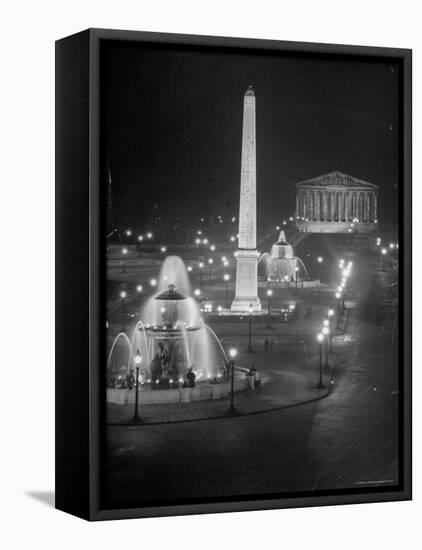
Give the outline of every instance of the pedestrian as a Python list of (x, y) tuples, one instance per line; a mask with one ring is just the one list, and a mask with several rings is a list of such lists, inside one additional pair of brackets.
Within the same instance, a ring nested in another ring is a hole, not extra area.
[(135, 377), (133, 372), (131, 369), (130, 373), (127, 374), (126, 381), (127, 386), (129, 390), (132, 390), (135, 384)]
[(186, 376), (186, 386), (191, 388), (195, 387), (195, 382), (196, 376), (192, 369), (193, 368), (189, 368), (187, 373)]
[(264, 351), (266, 354), (269, 350), (269, 343), (268, 339), (265, 339), (264, 346)]
[(270, 353), (274, 352), (273, 351), (273, 347), (274, 343), (272, 338), (270, 341), (269, 348)]

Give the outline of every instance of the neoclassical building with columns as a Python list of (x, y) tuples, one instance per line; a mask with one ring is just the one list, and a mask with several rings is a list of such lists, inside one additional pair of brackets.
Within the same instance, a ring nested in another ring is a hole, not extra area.
[(337, 171), (297, 183), (296, 188), (296, 224), (299, 231), (306, 232), (338, 233), (349, 232), (367, 232), (376, 231), (378, 222), (377, 215), (378, 186), (343, 173)]

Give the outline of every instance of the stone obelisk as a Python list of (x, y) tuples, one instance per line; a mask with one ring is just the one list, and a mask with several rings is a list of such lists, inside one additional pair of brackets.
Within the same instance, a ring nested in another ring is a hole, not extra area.
[(241, 168), (240, 202), (239, 219), (239, 232), (238, 249), (236, 253), (236, 282), (235, 297), (231, 306), (232, 311), (244, 312), (249, 310), (256, 311), (261, 310), (261, 303), (258, 296), (257, 271), (257, 261), (259, 254), (256, 248), (256, 149), (255, 96), (252, 86), (249, 86), (244, 96)]

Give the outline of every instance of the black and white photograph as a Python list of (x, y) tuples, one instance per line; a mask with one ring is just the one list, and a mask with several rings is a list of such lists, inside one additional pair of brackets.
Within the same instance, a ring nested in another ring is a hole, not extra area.
[(2, 423), (0, 547), (9, 550), (141, 549), (152, 550), (291, 550), (396, 550), (419, 547), (421, 514), (422, 401), (417, 398), (422, 381), (418, 326), (422, 300), (419, 208), (422, 204), (421, 163), (422, 36), (416, 2), (312, 0), (291, 3), (274, 0), (82, 1), (23, 0), (3, 6), (0, 124), (2, 151), (1, 247)]
[(210, 47), (201, 48), (124, 40), (102, 40), (100, 50), (100, 182), (102, 199), (105, 294), (105, 348), (102, 361), (103, 393), (102, 495), (104, 508), (151, 506), (160, 504), (243, 501), (264, 498), (393, 492), (403, 487), (403, 365), (399, 353), (400, 320), (402, 160), (401, 64), (392, 58), (344, 57)]

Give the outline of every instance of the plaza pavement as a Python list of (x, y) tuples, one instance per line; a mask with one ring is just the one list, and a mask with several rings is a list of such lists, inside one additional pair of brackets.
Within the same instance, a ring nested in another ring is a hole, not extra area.
[[(273, 353), (267, 353), (241, 354), (240, 360), (241, 364), (258, 364), (261, 376), (261, 383), (258, 388), (245, 390), (235, 394), (235, 407), (239, 416), (243, 416), (262, 413), (272, 410), (293, 407), (326, 397), (329, 393), (331, 377), (331, 369), (323, 369), (323, 378), (325, 389), (317, 389), (319, 363), (313, 361), (308, 364), (300, 365), (296, 363), (298, 352), (292, 353), (281, 352)], [(147, 405), (142, 405), (142, 392), (140, 392), (140, 401), (139, 412), (141, 419), (141, 424), (158, 424), (222, 418), (227, 415), (230, 398), (182, 403)], [(107, 404), (107, 422), (112, 425), (121, 424), (130, 425), (134, 410), (133, 405), (123, 405)], [(331, 354), (329, 359), (335, 363), (335, 354)]]
[[(323, 370), (324, 391), (316, 388), (319, 370), (319, 350), (315, 335), (320, 331), (323, 317), (332, 301), (333, 286), (325, 284), (317, 288), (302, 289), (274, 287), (271, 310), (272, 315), (270, 328), (266, 314), (265, 287), (261, 286), (260, 291), (263, 307), (262, 315), (253, 317), (253, 353), (247, 353), (248, 339), (248, 315), (236, 319), (204, 313), (205, 322), (213, 328), (226, 351), (234, 346), (239, 352), (235, 363), (244, 368), (254, 367), (261, 372), (261, 388), (235, 393), (235, 406), (240, 416), (259, 414), (267, 411), (297, 406), (326, 397), (330, 391), (331, 369)], [(226, 416), (230, 398), (186, 403), (143, 405), (141, 391), (139, 407), (142, 425), (171, 423), (220, 418)], [(107, 404), (107, 424), (112, 425), (130, 425), (134, 410), (132, 405)], [(120, 303), (118, 299), (109, 301), (109, 346), (120, 329)], [(212, 295), (214, 307), (224, 301), (225, 288), (221, 281), (214, 281), (212, 285), (203, 283), (204, 294)], [(118, 268), (114, 270), (114, 277), (131, 283), (151, 275), (151, 265), (146, 261), (140, 273), (128, 272), (123, 275)], [(133, 295), (127, 299), (126, 310), (129, 316), (127, 323), (129, 334), (131, 314), (135, 323), (138, 314), (139, 296)], [(291, 322), (281, 322), (278, 312), (286, 303), (296, 303), (297, 313)], [(342, 337), (341, 331), (333, 337), (334, 353), (329, 353), (329, 366), (335, 365), (339, 348), (336, 344)], [(264, 343), (266, 339), (273, 341), (273, 352), (264, 353)], [(197, 284), (197, 275), (192, 274), (193, 285)], [(154, 276), (158, 276), (158, 267), (154, 266)], [(235, 288), (231, 285), (230, 296)]]

